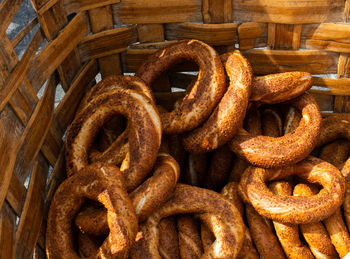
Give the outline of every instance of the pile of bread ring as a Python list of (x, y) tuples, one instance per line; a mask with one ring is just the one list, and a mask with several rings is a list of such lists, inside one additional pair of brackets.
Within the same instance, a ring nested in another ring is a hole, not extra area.
[[(333, 115), (323, 119), (315, 99), (306, 92), (312, 85), (312, 76), (305, 72), (290, 72), (257, 77), (246, 58), (237, 50), (220, 56), (211, 46), (197, 40), (184, 40), (153, 53), (142, 64), (134, 76), (113, 76), (103, 79), (87, 92), (66, 135), (65, 150), (67, 178), (58, 188), (51, 203), (48, 218), (46, 238), (47, 258), (307, 258), (343, 258), (350, 250), (350, 238), (346, 227), (350, 228), (350, 184), (347, 180), (350, 164), (348, 160), (350, 149), (350, 115)], [(187, 86), (184, 98), (176, 101), (171, 112), (156, 104), (152, 86), (161, 75), (184, 62), (197, 63), (199, 70), (197, 78)]]

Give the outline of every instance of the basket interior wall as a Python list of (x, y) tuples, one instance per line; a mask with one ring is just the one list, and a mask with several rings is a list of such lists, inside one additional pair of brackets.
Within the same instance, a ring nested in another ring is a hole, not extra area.
[[(64, 134), (85, 91), (95, 84), (96, 76), (100, 74), (103, 78), (112, 74), (134, 73), (140, 64), (150, 53), (177, 40), (196, 38), (213, 46), (221, 53), (239, 48), (251, 63), (256, 75), (298, 70), (309, 71), (314, 77), (314, 87), (309, 91), (314, 95), (325, 114), (350, 111), (350, 63), (350, 46), (349, 1), (337, 0), (300, 1), (254, 0), (241, 1), (237, 0), (161, 0), (30, 0), (37, 16), (23, 27), (17, 35), (10, 40), (7, 31), (16, 14), (27, 0), (1, 0), (0, 5), (0, 206), (0, 258), (44, 258), (46, 216), (49, 203), (56, 188), (65, 177), (63, 151)], [(156, 97), (165, 104), (182, 93), (169, 93), (174, 86), (184, 88), (194, 75), (173, 72), (170, 76), (164, 76), (156, 87)], [(23, 54), (19, 57), (14, 49), (30, 34), (31, 39)], [(63, 97), (57, 104), (57, 92), (63, 91)]]

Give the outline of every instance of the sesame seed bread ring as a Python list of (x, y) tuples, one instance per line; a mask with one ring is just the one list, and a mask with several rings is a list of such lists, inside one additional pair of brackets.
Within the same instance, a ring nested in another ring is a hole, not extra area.
[[(332, 244), (331, 240), (327, 231), (322, 223), (323, 222), (314, 222), (316, 223), (303, 224), (299, 225), (301, 232), (309, 246), (316, 258), (336, 258), (337, 254)], [(319, 191), (313, 190), (314, 186), (306, 184), (299, 184), (294, 187), (293, 194), (295, 196), (310, 196), (314, 195)]]
[[(121, 118), (117, 117), (117, 118), (114, 117), (105, 123), (102, 128), (103, 132), (100, 140), (103, 147), (107, 146), (105, 152), (100, 152), (96, 149), (92, 149), (89, 155), (89, 158), (92, 163), (97, 162), (105, 162), (118, 165), (120, 165), (129, 149), (128, 134), (128, 124), (126, 130), (119, 135), (121, 128)], [(150, 89), (142, 80), (134, 76), (121, 76), (113, 75), (105, 78), (89, 90), (81, 102), (77, 114), (90, 103), (93, 99), (102, 94), (112, 90), (118, 87), (125, 89), (129, 89), (137, 91), (154, 101), (154, 99)], [(113, 151), (113, 155), (109, 154)]]
[[(330, 258), (337, 258), (337, 253), (332, 243), (329, 235), (324, 225), (320, 222), (314, 222), (316, 223), (303, 224), (299, 224), (300, 230), (305, 240), (308, 244), (312, 252), (317, 259)], [(294, 187), (293, 194), (295, 196), (310, 196), (314, 195), (318, 192), (317, 187), (307, 184), (298, 184)]]
[[(230, 182), (222, 189), (221, 194), (231, 202), (235, 207), (239, 209), (240, 213), (243, 218), (244, 212), (244, 206), (241, 199), (238, 194), (238, 183), (234, 182)], [(243, 246), (240, 252), (239, 253), (237, 258), (243, 258), (256, 259), (260, 258), (257, 252), (252, 243), (252, 240), (251, 235), (249, 230), (245, 225), (244, 228), (244, 239)], [(205, 228), (204, 228), (203, 232), (204, 232), (209, 229)]]
[[(116, 88), (100, 95), (92, 100), (87, 107), (82, 110), (68, 129), (65, 146), (66, 148), (66, 165), (68, 177), (77, 172), (88, 164), (88, 154), (94, 138), (99, 130), (106, 120), (115, 114), (123, 114), (128, 120), (131, 126), (128, 131), (129, 151), (128, 155), (129, 161), (128, 166), (122, 170), (128, 191), (135, 189), (140, 184), (153, 168), (160, 145), (162, 132), (160, 119), (156, 108), (153, 102), (145, 96), (133, 90), (127, 90), (116, 87)], [(113, 150), (106, 150), (112, 157), (113, 155)]]
[(160, 254), (162, 258), (173, 259), (178, 259), (179, 257), (178, 230), (177, 232), (176, 223), (176, 218), (173, 216), (165, 218), (164, 218), (160, 221), (159, 228), (159, 245), (158, 249)]
[[(169, 155), (165, 153), (158, 153), (153, 176), (149, 178), (132, 192), (129, 195), (136, 212), (139, 222), (145, 221), (150, 214), (168, 200), (172, 195), (180, 175), (180, 171), (178, 163)], [(88, 207), (82, 209), (75, 219), (76, 226), (83, 232), (95, 235), (102, 235), (108, 233), (108, 226), (107, 222), (106, 211), (104, 211), (94, 207)]]
[[(131, 254), (131, 258), (159, 258), (158, 245), (158, 226), (161, 219), (171, 215), (178, 214), (191, 213), (208, 214), (216, 216), (226, 224), (221, 225), (217, 225), (206, 222), (205, 223), (216, 236), (217, 240), (222, 240), (222, 242), (214, 242), (208, 254), (202, 256), (205, 258), (223, 258), (221, 255), (227, 255), (225, 258), (235, 258), (242, 247), (244, 235), (244, 223), (238, 209), (221, 195), (212, 191), (200, 188), (182, 184), (178, 184), (171, 199), (161, 207), (153, 213), (141, 227), (143, 238), (140, 239)], [(229, 250), (222, 249), (229, 246)], [(213, 221), (215, 217), (208, 220)], [(215, 225), (215, 229), (211, 228)], [(224, 239), (224, 237), (230, 237)]]
[(199, 231), (199, 222), (193, 215), (189, 214), (185, 214), (183, 215), (178, 215), (177, 218), (178, 240), (179, 244), (180, 258), (185, 259), (200, 258), (203, 253), (203, 247), (200, 236)]
[[(287, 257), (287, 258), (294, 259), (305, 258), (313, 259), (314, 257), (310, 249), (301, 242), (299, 235), (299, 229), (297, 224), (289, 224), (273, 221), (273, 224), (278, 238)], [(274, 194), (282, 196), (292, 196), (292, 186), (289, 182), (281, 181), (270, 183), (269, 188)]]
[(100, 164), (94, 164), (86, 167), (82, 170), (64, 181), (58, 188), (52, 200), (49, 212), (46, 236), (46, 252), (48, 258), (62, 259), (71, 258), (80, 258), (74, 249), (75, 245), (75, 241), (73, 233), (72, 224), (74, 217), (87, 199), (95, 200), (103, 204), (108, 212), (108, 224), (110, 233), (101, 246), (90, 258), (127, 258), (129, 250), (135, 241), (138, 225), (136, 215), (130, 199), (125, 189), (123, 178), (118, 168), (111, 166), (104, 166)]
[(188, 152), (199, 153), (208, 152), (221, 146), (228, 142), (234, 135), (241, 125), (245, 115), (248, 104), (248, 100), (251, 92), (251, 86), (253, 78), (253, 73), (250, 65), (246, 58), (242, 56), (239, 51), (233, 51), (235, 52), (225, 54), (221, 56), (228, 76), (230, 78), (230, 82), (226, 92), (213, 112), (204, 124), (192, 131), (184, 135), (183, 142), (184, 147)]
[[(322, 129), (317, 146), (321, 146), (324, 144), (332, 141), (339, 138), (346, 138), (349, 142), (350, 140), (350, 114), (338, 114), (336, 115), (327, 117), (327, 118), (322, 120)], [(350, 175), (350, 159), (347, 159), (342, 170), (341, 171), (344, 176), (347, 177)]]
[(207, 119), (220, 100), (226, 89), (225, 82), (225, 75), (223, 67), (218, 54), (212, 47), (198, 40), (184, 40), (169, 46), (156, 52), (148, 57), (141, 65), (135, 75), (142, 79), (148, 86), (152, 86), (153, 82), (171, 66), (184, 61), (192, 61), (198, 64), (199, 70), (198, 78), (191, 90), (186, 95), (178, 106), (173, 111), (160, 114), (164, 133), (167, 134), (176, 134), (191, 130), (197, 127)]
[(266, 168), (279, 167), (290, 165), (298, 162), (305, 158), (313, 149), (316, 145), (321, 128), (321, 115), (317, 104), (314, 98), (310, 95), (306, 93), (291, 101), (290, 104), (300, 110), (303, 117), (300, 122), (298, 128), (292, 133), (277, 138), (266, 136), (255, 136), (242, 129), (235, 135), (230, 143), (231, 150), (239, 156), (255, 166)]
[(283, 73), (273, 74), (270, 75), (255, 77), (254, 78), (252, 89), (252, 93), (250, 97), (250, 101), (258, 101), (262, 103), (273, 104), (287, 101), (297, 97), (302, 94), (306, 91), (312, 86), (313, 82), (311, 74), (306, 72), (287, 72)]
[[(282, 168), (268, 169), (252, 167), (247, 168), (243, 175), (239, 184), (239, 188), (240, 194), (244, 201), (251, 203), (257, 212), (262, 215), (273, 220), (285, 223), (298, 224), (303, 224), (310, 223), (322, 220), (328, 217), (336, 211), (341, 205), (343, 201), (345, 189), (345, 180), (338, 169), (332, 165), (316, 157), (308, 156), (306, 159), (294, 165)], [(264, 182), (283, 179), (291, 175), (296, 175), (311, 183), (316, 183), (322, 185), (323, 189), (316, 195), (309, 197), (279, 196), (272, 193), (267, 187)]]
[(245, 211), (248, 224), (251, 235), (255, 245), (261, 258), (278, 258), (285, 259), (286, 257), (282, 248), (275, 234), (274, 235), (273, 227), (270, 221), (256, 212), (252, 206), (246, 203)]

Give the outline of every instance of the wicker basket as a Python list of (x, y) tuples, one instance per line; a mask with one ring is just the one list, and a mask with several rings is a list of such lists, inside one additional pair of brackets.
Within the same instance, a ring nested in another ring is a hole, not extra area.
[[(307, 71), (315, 75), (315, 87), (310, 91), (317, 99), (322, 110), (330, 112), (350, 112), (350, 78), (350, 24), (345, 23), (349, 20), (350, 1), (336, 0), (303, 1), (251, 0), (94, 0), (31, 0), (37, 15), (11, 42), (5, 32), (21, 6), (23, 0), (1, 0), (0, 5), (0, 148), (1, 152), (0, 163), (0, 258), (45, 258), (45, 228), (48, 207), (54, 192), (65, 176), (62, 147), (65, 130), (72, 120), (76, 108), (84, 92), (95, 83), (95, 77), (99, 73), (104, 77), (111, 74), (133, 73), (146, 56), (171, 41), (193, 38), (208, 42), (221, 53), (238, 47), (250, 61), (256, 74), (262, 74), (298, 70)], [(182, 81), (190, 80), (191, 75), (175, 74), (164, 78), (156, 88), (160, 95), (170, 89), (170, 83), (181, 86)], [(29, 31), (34, 35), (23, 56), (19, 59), (14, 49)], [(56, 88), (60, 84), (66, 93), (58, 106), (54, 105)], [(40, 89), (45, 89), (43, 93), (38, 95)]]

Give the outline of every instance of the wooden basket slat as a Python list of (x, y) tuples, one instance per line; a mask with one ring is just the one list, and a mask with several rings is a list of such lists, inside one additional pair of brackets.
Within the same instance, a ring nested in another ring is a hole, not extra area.
[[(8, 105), (6, 105), (0, 114), (0, 155), (1, 153), (0, 160), (0, 208), (3, 204), (9, 187), (11, 182), (12, 174), (16, 159), (19, 148), (19, 141), (23, 128), (23, 126), (20, 120), (16, 115), (13, 109)], [(6, 36), (0, 38), (0, 43), (4, 44), (0, 46), (4, 47), (0, 53), (0, 76), (0, 85), (3, 85), (10, 72), (8, 71), (15, 66), (16, 56), (12, 48), (7, 44), (11, 44)], [(0, 246), (2, 246), (1, 242)]]
[[(95, 76), (100, 72), (103, 78), (111, 74), (120, 74), (124, 72), (134, 72), (146, 57), (158, 49), (178, 40), (196, 38), (215, 46), (220, 53), (234, 48), (236, 42), (251, 62), (256, 75), (296, 70), (304, 70), (314, 74), (338, 74), (338, 79), (314, 77), (314, 85), (320, 87), (310, 90), (323, 110), (350, 112), (350, 78), (349, 45), (350, 25), (336, 23), (349, 20), (350, 1), (336, 0), (287, 1), (269, 0), (254, 1), (206, 0), (103, 0), (99, 1), (85, 0), (32, 0), (42, 29), (48, 41), (47, 46), (33, 59), (35, 51), (40, 43), (36, 41), (35, 50), (29, 48), (21, 61), (17, 59), (14, 48), (36, 24), (35, 19), (10, 42), (4, 32), (23, 1), (3, 0), (0, 5), (0, 14), (4, 13), (5, 23), (0, 25), (0, 45), (0, 85), (4, 85), (4, 79), (8, 80), (4, 87), (0, 88), (0, 119), (5, 125), (0, 125), (0, 152), (5, 155), (0, 158), (0, 187), (0, 205), (7, 208), (5, 213), (9, 220), (1, 220), (0, 224), (12, 232), (12, 239), (5, 241), (3, 227), (0, 233), (0, 247), (11, 247), (7, 256), (14, 257), (14, 234), (16, 215), (20, 217), (16, 235), (16, 258), (30, 257), (34, 249), (35, 258), (44, 258), (46, 217), (49, 204), (57, 187), (66, 176), (62, 136), (74, 117), (74, 113), (83, 94), (94, 82)], [(46, 91), (40, 102), (36, 94), (48, 78), (54, 74), (56, 69), (65, 95), (55, 111), (53, 109), (53, 86), (50, 97)], [(158, 91), (168, 91), (170, 86), (183, 88), (196, 76), (179, 73), (171, 73), (160, 79), (159, 86), (153, 87)], [(170, 93), (155, 93), (156, 99), (168, 108), (185, 92)], [(28, 192), (22, 181), (36, 160), (32, 172)], [(33, 121), (44, 121), (45, 112), (50, 117), (42, 128), (35, 127)], [(45, 182), (49, 163), (54, 168), (49, 180)], [(66, 14), (78, 12), (69, 24)], [(114, 29), (120, 23), (129, 26)], [(189, 66), (183, 70), (191, 71), (195, 67)], [(21, 156), (25, 156), (25, 163), (19, 162)], [(45, 111), (44, 101), (51, 109)], [(11, 7), (11, 11), (5, 11), (4, 6)], [(18, 139), (23, 142), (20, 151)], [(264, 46), (271, 49), (254, 49)], [(296, 50), (304, 47), (310, 50)], [(45, 198), (43, 192), (45, 187), (46, 191)]]
[(331, 111), (333, 110), (334, 100), (334, 96), (329, 95), (325, 94), (313, 93), (311, 92), (310, 94), (316, 99), (316, 103), (317, 102), (320, 109), (320, 110), (325, 111)]
[(76, 12), (93, 9), (113, 4), (118, 3), (121, 1), (119, 0), (98, 0), (100, 1), (92, 0), (63, 0), (64, 7), (67, 14), (70, 14)]
[(15, 258), (29, 258), (33, 253), (41, 228), (41, 224), (43, 220), (44, 212), (44, 198), (46, 185), (46, 181), (48, 170), (48, 165), (44, 158), (40, 155), (39, 155), (34, 165), (23, 209), (16, 233), (16, 246), (15, 244), (16, 251)]
[(14, 0), (16, 1), (10, 0), (2, 0), (0, 3), (0, 15), (1, 19), (0, 28), (0, 36), (1, 38), (3, 34), (5, 34), (7, 29), (14, 17), (17, 13), (20, 7), (23, 2), (23, 0)]
[[(38, 11), (38, 16), (42, 27), (47, 39), (50, 40), (54, 38), (57, 34), (68, 22), (64, 8), (62, 0), (50, 0), (43, 5)], [(72, 80), (82, 65), (76, 49), (74, 48), (57, 68), (63, 89), (67, 90)]]
[(98, 72), (98, 68), (95, 60), (91, 60), (90, 62), (85, 65), (79, 75), (74, 81), (72, 85), (56, 109), (56, 119), (62, 130), (66, 129), (73, 119), (76, 110), (83, 95), (87, 89), (89, 84), (94, 80), (96, 75)]
[(97, 58), (109, 55), (122, 52), (131, 44), (137, 42), (137, 35), (136, 26), (132, 25), (132, 26), (123, 27), (105, 31), (88, 36), (80, 43), (78, 47), (81, 59), (83, 62), (87, 61), (91, 59)]
[(298, 24), (283, 24), (269, 23), (268, 26), (268, 33), (267, 46), (272, 49), (299, 49), (302, 25)]
[(346, 53), (350, 53), (350, 44), (334, 42), (327, 41), (321, 40), (306, 40), (305, 47), (305, 48), (310, 49), (316, 49), (329, 51), (336, 52)]
[(91, 29), (92, 32), (95, 33), (107, 30), (110, 30), (114, 28), (113, 21), (113, 17), (112, 10), (110, 5), (109, 5), (101, 7), (92, 9), (88, 11), (88, 13), (90, 21)]
[(175, 22), (198, 21), (202, 21), (202, 0), (184, 0), (180, 1), (176, 0), (151, 1), (147, 0), (124, 0), (119, 3), (112, 5), (113, 15), (115, 24), (129, 24), (170, 23)]
[(213, 46), (228, 45), (234, 45), (236, 42), (236, 36), (238, 23), (211, 24), (204, 24), (187, 22), (185, 23), (174, 23), (165, 25), (165, 39), (169, 40), (194, 39), (192, 38), (198, 39), (209, 44)]
[(36, 26), (39, 22), (37, 17), (35, 17), (15, 36), (11, 42), (14, 48), (18, 45), (29, 32)]
[(25, 126), (28, 122), (34, 106), (35, 106), (38, 100), (37, 96), (33, 92), (32, 88), (28, 80), (25, 78), (21, 84), (20, 82), (19, 88), (14, 93), (11, 98), (10, 97), (9, 103), (15, 112), (18, 117)]
[(238, 21), (249, 21), (273, 23), (294, 24), (318, 23), (331, 21), (332, 22), (342, 22), (344, 7), (344, 0), (336, 0), (332, 1), (324, 0), (300, 1), (296, 0), (287, 0), (283, 1), (275, 0), (262, 0), (260, 1), (250, 0), (244, 1), (233, 1), (233, 20)]
[(203, 0), (202, 3), (202, 10), (203, 22), (206, 23), (228, 23), (232, 22), (232, 0)]
[(16, 217), (9, 205), (5, 202), (2, 206), (1, 208), (0, 215), (0, 258), (14, 258), (15, 252), (15, 233), (16, 221)]
[(57, 83), (57, 79), (53, 76), (52, 76), (47, 85), (43, 96), (38, 103), (24, 131), (20, 141), (20, 148), (17, 157), (15, 168), (15, 170), (20, 177), (21, 180), (24, 181), (28, 174), (33, 162), (41, 148), (47, 134), (53, 117), (54, 109), (55, 92)]
[(337, 69), (337, 62), (339, 55), (336, 53), (314, 50), (301, 51), (283, 50), (252, 49), (244, 52), (243, 53), (251, 63), (254, 73), (259, 74), (267, 74), (292, 71), (304, 71), (309, 72), (312, 74), (329, 74), (336, 73)]
[(26, 188), (24, 184), (20, 179), (16, 172), (13, 172), (11, 179), (11, 180), (6, 197), (6, 200), (17, 215), (21, 215), (22, 209), (24, 204), (26, 193)]
[[(92, 32), (96, 33), (107, 30), (111, 30), (114, 28), (113, 21), (113, 17), (111, 8), (110, 4), (106, 6), (100, 7), (89, 10), (89, 15)], [(109, 75), (116, 74), (122, 74), (122, 69), (120, 53), (115, 54), (99, 58), (98, 61), (99, 66), (102, 78), (103, 78)]]
[(238, 36), (239, 46), (240, 50), (246, 50), (259, 47), (265, 47), (267, 44), (267, 23), (247, 22), (243, 23), (238, 26)]
[(52, 0), (49, 2), (45, 4), (41, 9), (37, 10), (38, 16), (39, 22), (40, 20), (41, 27), (47, 39), (50, 40), (54, 39), (62, 28), (67, 24), (67, 17), (66, 17), (64, 9), (62, 0)]
[(62, 149), (58, 156), (57, 162), (47, 181), (46, 189), (45, 204), (46, 204), (45, 211), (44, 215), (47, 216), (49, 208), (49, 205), (57, 188), (66, 177), (66, 172), (64, 155), (64, 148), (62, 148)]
[(77, 75), (78, 71), (79, 72), (82, 65), (79, 54), (77, 48), (74, 48), (68, 55), (66, 59), (62, 62), (62, 64), (57, 67), (57, 69), (60, 79), (61, 84), (63, 89), (66, 91), (68, 90), (73, 80)]
[(17, 64), (14, 68), (10, 75), (7, 79), (5, 83), (0, 90), (0, 112), (10, 99), (26, 76), (26, 73), (29, 68), (31, 62), (34, 58), (36, 52), (40, 46), (44, 39), (40, 29), (34, 36), (30, 43), (21, 60)]
[(163, 24), (138, 24), (137, 26), (138, 40), (140, 43), (149, 42), (160, 42), (165, 40), (164, 29), (164, 28)]
[(57, 155), (62, 147), (63, 146), (62, 133), (58, 132), (57, 128), (55, 127), (53, 123), (50, 126), (50, 127), (44, 142), (41, 148), (41, 151), (45, 157), (49, 162), (51, 166), (54, 166), (57, 161)]
[(39, 12), (41, 10), (47, 10), (55, 4), (58, 0), (34, 0), (32, 1), (31, 2), (32, 6), (36, 12)]
[(41, 51), (36, 57), (31, 64), (27, 74), (28, 78), (32, 85), (34, 90), (37, 92), (43, 84), (49, 77), (66, 58), (73, 50), (83, 38), (87, 35), (89, 31), (89, 27), (86, 13), (82, 12), (74, 17), (72, 21), (68, 24), (55, 40), (54, 40)]

